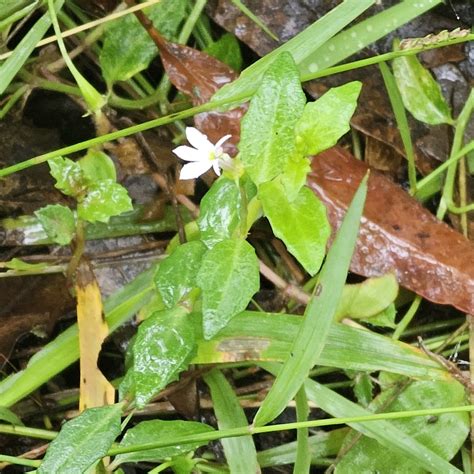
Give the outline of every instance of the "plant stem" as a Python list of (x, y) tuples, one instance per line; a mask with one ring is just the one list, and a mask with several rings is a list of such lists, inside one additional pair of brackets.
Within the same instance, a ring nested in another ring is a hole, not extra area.
[(5, 455), (0, 455), (0, 462), (6, 462), (12, 464), (25, 466), (32, 467), (36, 468), (40, 466), (41, 462), (41, 461), (37, 460), (33, 460), (17, 457)]
[(398, 340), (415, 315), (422, 300), (421, 296), (417, 295), (410, 306), (410, 307), (402, 319), (398, 324), (391, 338)]
[(18, 436), (27, 437), (46, 440), (51, 441), (57, 436), (58, 432), (54, 431), (40, 429), (17, 425), (4, 424), (0, 424), (0, 433)]
[(322, 420), (314, 420), (303, 422), (297, 422), (257, 427), (251, 425), (247, 426), (180, 437), (153, 443), (148, 443), (123, 447), (117, 447), (109, 450), (108, 455), (113, 456), (120, 454), (161, 448), (183, 444), (205, 441), (211, 441), (225, 438), (291, 430), (303, 428), (312, 428), (324, 426), (332, 426), (372, 421), (404, 419), (413, 417), (441, 415), (447, 413), (462, 413), (474, 411), (474, 405), (466, 405), (464, 406), (458, 406), (442, 408), (436, 408), (384, 413), (352, 417), (331, 418)]

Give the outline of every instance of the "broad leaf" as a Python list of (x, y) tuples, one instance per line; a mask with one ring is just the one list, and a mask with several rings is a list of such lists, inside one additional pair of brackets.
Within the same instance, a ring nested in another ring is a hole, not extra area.
[(270, 66), (264, 76), (261, 85), (253, 97), (248, 110), (241, 123), (240, 157), (247, 171), (252, 179), (257, 185), (270, 180), (283, 172), (290, 156), (292, 157), (295, 147), (294, 127), (303, 110), (306, 99), (300, 84), (300, 79), (293, 60), (289, 53), (281, 53)]
[[(427, 416), (409, 418), (391, 421), (392, 425), (412, 437), (424, 446), (442, 458), (449, 460), (456, 454), (464, 442), (469, 432), (469, 415), (465, 413), (447, 413), (431, 418)], [(390, 412), (466, 405), (465, 391), (462, 385), (454, 380), (448, 381), (415, 381), (399, 394), (393, 395), (397, 389), (389, 386), (377, 398), (370, 408), (374, 410), (383, 403), (395, 399), (392, 403), (384, 407), (384, 411)], [(414, 459), (401, 452), (380, 444), (375, 439), (364, 436), (342, 458), (336, 468), (336, 472), (340, 474), (363, 470), (374, 472), (392, 472), (395, 465), (398, 473), (407, 472), (421, 474), (427, 471), (421, 466), (414, 467)], [(389, 381), (393, 384), (395, 377), (391, 376)], [(349, 436), (346, 442), (351, 442)]]
[(235, 71), (241, 71), (243, 61), (239, 43), (235, 36), (229, 33), (223, 35), (216, 41), (212, 43), (203, 50), (205, 52), (226, 64)]
[(94, 222), (98, 221), (107, 223), (110, 217), (118, 215), (133, 209), (132, 203), (127, 191), (124, 187), (110, 179), (106, 179), (92, 184), (88, 187), (86, 196), (79, 202), (77, 209), (78, 217), (89, 222)]
[(78, 163), (66, 158), (58, 157), (47, 161), (48, 162), (51, 174), (56, 181), (55, 187), (65, 194), (71, 196), (76, 197), (83, 193), (86, 185), (83, 173)]
[[(174, 421), (152, 420), (141, 422), (132, 428), (128, 429), (120, 443), (119, 447), (124, 447), (149, 443), (158, 442), (164, 439), (170, 439), (213, 431), (211, 426), (197, 422), (176, 420)], [(173, 446), (121, 454), (117, 455), (113, 462), (114, 467), (125, 462), (157, 462), (162, 461), (166, 458), (174, 457), (194, 450), (203, 445), (207, 445), (207, 441), (197, 442), (182, 445), (178, 444)]]
[[(241, 191), (235, 181), (222, 177), (214, 183), (208, 192), (202, 199), (200, 209), (200, 214), (198, 222), (202, 241), (210, 248), (220, 241), (240, 236), (241, 232), (241, 224), (242, 206), (246, 206), (247, 202), (254, 196), (255, 192), (254, 186), (248, 181), (247, 186), (243, 186)], [(241, 192), (245, 193), (245, 200), (242, 202)]]
[[(216, 416), (219, 429), (224, 430), (234, 428), (248, 426), (247, 418), (234, 390), (220, 370), (215, 369), (204, 376), (204, 380), (209, 387), (213, 404), (214, 411)], [(233, 473), (256, 473), (260, 472), (255, 445), (252, 436), (241, 436), (243, 437), (226, 438), (221, 440), (229, 469)]]
[(261, 184), (259, 191), (259, 196), (265, 214), (269, 220), (275, 235), (284, 241), (288, 249), (312, 276), (319, 270), (325, 254), (327, 241), (330, 235), (331, 231), (326, 215), (326, 209), (319, 199), (315, 198), (314, 194), (308, 187), (302, 187), (293, 202), (288, 201), (283, 185), (277, 181)]
[(38, 470), (38, 474), (81, 474), (96, 462), (106, 455), (113, 442), (120, 432), (120, 421), (122, 409), (122, 404), (89, 409), (83, 412), (76, 418), (64, 424), (58, 435), (49, 446), (42, 464)]
[(102, 151), (89, 150), (89, 152), (82, 158), (78, 162), (78, 163), (82, 170), (84, 177), (89, 183), (93, 183), (97, 181), (110, 179), (111, 180), (116, 181), (116, 171), (115, 166), (111, 158)]
[(296, 125), (295, 134), (296, 132), (297, 148), (298, 152), (306, 156), (315, 155), (335, 145), (340, 138), (350, 130), (350, 120), (354, 112), (357, 105), (357, 101), (362, 85), (360, 82), (354, 81), (339, 87), (332, 88), (316, 101), (307, 103), (301, 116)]
[(53, 205), (49, 205), (36, 211), (35, 214), (48, 237), (54, 242), (63, 245), (69, 244), (74, 237), (76, 228), (74, 213), (67, 207), (57, 204)]
[(392, 61), (393, 69), (396, 82), (405, 106), (415, 118), (428, 124), (434, 125), (446, 123), (450, 124), (453, 122), (449, 108), (441, 92), (441, 88), (429, 71), (425, 69), (415, 55), (398, 57)]
[(198, 278), (198, 284), (202, 291), (203, 332), (206, 339), (210, 339), (216, 334), (237, 314), (245, 309), (253, 295), (259, 290), (259, 272), (258, 261), (253, 247), (244, 240), (226, 240), (217, 244), (204, 256)]
[[(99, 59), (104, 77), (109, 87), (116, 81), (125, 81), (137, 73), (147, 68), (158, 52), (156, 45), (134, 15), (130, 14), (110, 23), (104, 36), (104, 42)], [(163, 0), (157, 4), (144, 10), (144, 12), (153, 23), (156, 29), (168, 37), (174, 37), (185, 16), (187, 4), (186, 0)]]
[[(474, 312), (474, 245), (461, 234), (439, 220), (401, 188), (379, 173), (371, 171), (367, 200), (355, 253), (351, 265), (351, 271), (366, 276), (378, 276), (391, 272), (395, 273), (399, 284), (434, 302), (441, 304), (450, 304), (469, 314)], [(322, 153), (313, 159), (311, 172), (308, 178), (308, 185), (326, 206), (329, 220), (334, 231), (338, 228), (360, 180), (367, 172), (368, 166), (342, 149), (335, 148)]]
[(194, 348), (194, 329), (190, 322), (187, 310), (180, 306), (171, 309), (157, 312), (149, 317), (140, 325), (132, 347), (132, 365), (128, 371), (120, 387), (121, 398), (127, 395), (134, 395), (136, 404), (140, 408), (144, 407), (149, 400), (172, 381), (176, 379), (180, 372), (186, 368), (193, 354)]
[(336, 321), (348, 316), (357, 319), (365, 319), (378, 314), (388, 308), (398, 295), (398, 284), (394, 274), (388, 274), (381, 277), (376, 277), (370, 278), (361, 283), (346, 285), (343, 290), (342, 297), (335, 316)]
[(262, 405), (255, 416), (254, 423), (257, 426), (265, 425), (281, 413), (300, 388), (319, 357), (325, 345), (343, 289), (356, 241), (365, 200), (367, 189), (367, 174), (359, 186), (354, 196), (336, 237), (329, 251), (315, 291), (305, 311), (305, 316), (294, 341), (289, 355)]
[(158, 270), (155, 276), (155, 283), (166, 307), (171, 308), (177, 304), (180, 300), (194, 288), (197, 287), (196, 277), (200, 267), (203, 256), (207, 250), (204, 244), (200, 241), (193, 241), (180, 245), (163, 261), (159, 265)]

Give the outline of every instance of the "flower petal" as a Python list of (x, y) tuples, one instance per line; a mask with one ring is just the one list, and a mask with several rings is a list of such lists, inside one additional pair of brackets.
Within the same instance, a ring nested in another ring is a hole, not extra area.
[(202, 133), (194, 127), (186, 127), (186, 135), (187, 139), (192, 146), (201, 151), (210, 152), (214, 150), (214, 145), (208, 140), (207, 136)]
[(188, 146), (183, 145), (176, 148), (171, 151), (183, 160), (188, 161), (196, 162), (200, 161), (204, 161), (208, 159), (207, 155), (200, 151)]
[(229, 139), (233, 136), (229, 134), (227, 134), (218, 140), (218, 141), (215, 145), (215, 149), (216, 151), (220, 151), (221, 146)]
[(197, 178), (211, 168), (212, 164), (208, 161), (204, 162), (198, 161), (200, 162), (195, 162), (189, 163), (183, 166), (180, 173), (180, 179), (184, 180)]
[(212, 162), (212, 166), (217, 176), (220, 176), (221, 173), (219, 165), (219, 161), (217, 160), (213, 160)]

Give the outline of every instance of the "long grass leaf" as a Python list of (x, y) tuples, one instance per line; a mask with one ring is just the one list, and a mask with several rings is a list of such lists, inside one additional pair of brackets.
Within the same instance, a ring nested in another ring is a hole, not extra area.
[[(0, 66), (0, 94), (3, 94), (17, 73), (25, 63), (34, 49), (36, 45), (46, 32), (51, 25), (51, 19), (49, 13), (45, 13), (31, 28), (16, 47), (13, 54)], [(64, 0), (57, 0), (55, 3), (55, 8), (57, 12), (64, 4)]]
[[(214, 409), (217, 419), (219, 430), (247, 426), (247, 419), (235, 393), (231, 386), (220, 370), (214, 369), (203, 377), (210, 389)], [(232, 473), (239, 474), (255, 473), (260, 471), (258, 464), (255, 446), (251, 436), (222, 439), (222, 443), (226, 457), (227, 462)]]
[(225, 86), (214, 95), (213, 100), (216, 100), (243, 95), (250, 96), (257, 88), (264, 73), (268, 67), (281, 52), (289, 52), (297, 65), (309, 57), (329, 39), (341, 30), (374, 3), (374, 0), (346, 0), (286, 43), (271, 52), (244, 70), (238, 80), (230, 84)]
[[(419, 349), (373, 332), (340, 324), (333, 324), (330, 328), (326, 344), (316, 363), (320, 365), (368, 372), (385, 371), (415, 378), (438, 379), (445, 379), (450, 375), (443, 367), (428, 357)], [(250, 360), (255, 361), (284, 361), (287, 357), (302, 321), (300, 316), (270, 313), (245, 312), (236, 316), (217, 337), (209, 341), (199, 341), (196, 356), (193, 362), (200, 364), (210, 364)]]
[(288, 358), (271, 389), (259, 410), (254, 420), (255, 426), (262, 426), (271, 421), (283, 411), (287, 404), (295, 395), (308, 375), (310, 369), (316, 362), (325, 346), (328, 334), (342, 293), (358, 233), (359, 225), (366, 198), (368, 174), (362, 181), (350, 205), (334, 241), (329, 251), (324, 265), (321, 271), (318, 285), (306, 309), (304, 319), (299, 329)]

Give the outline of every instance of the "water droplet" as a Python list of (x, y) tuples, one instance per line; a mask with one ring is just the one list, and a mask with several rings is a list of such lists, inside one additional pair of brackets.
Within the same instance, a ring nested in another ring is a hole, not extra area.
[(318, 64), (316, 63), (311, 63), (309, 66), (309, 71), (313, 73), (318, 71)]
[(329, 46), (329, 50), (331, 51), (335, 51), (336, 48), (334, 44), (330, 44)]
[(366, 28), (367, 31), (369, 32), (373, 31), (373, 26), (371, 25), (367, 25)]

